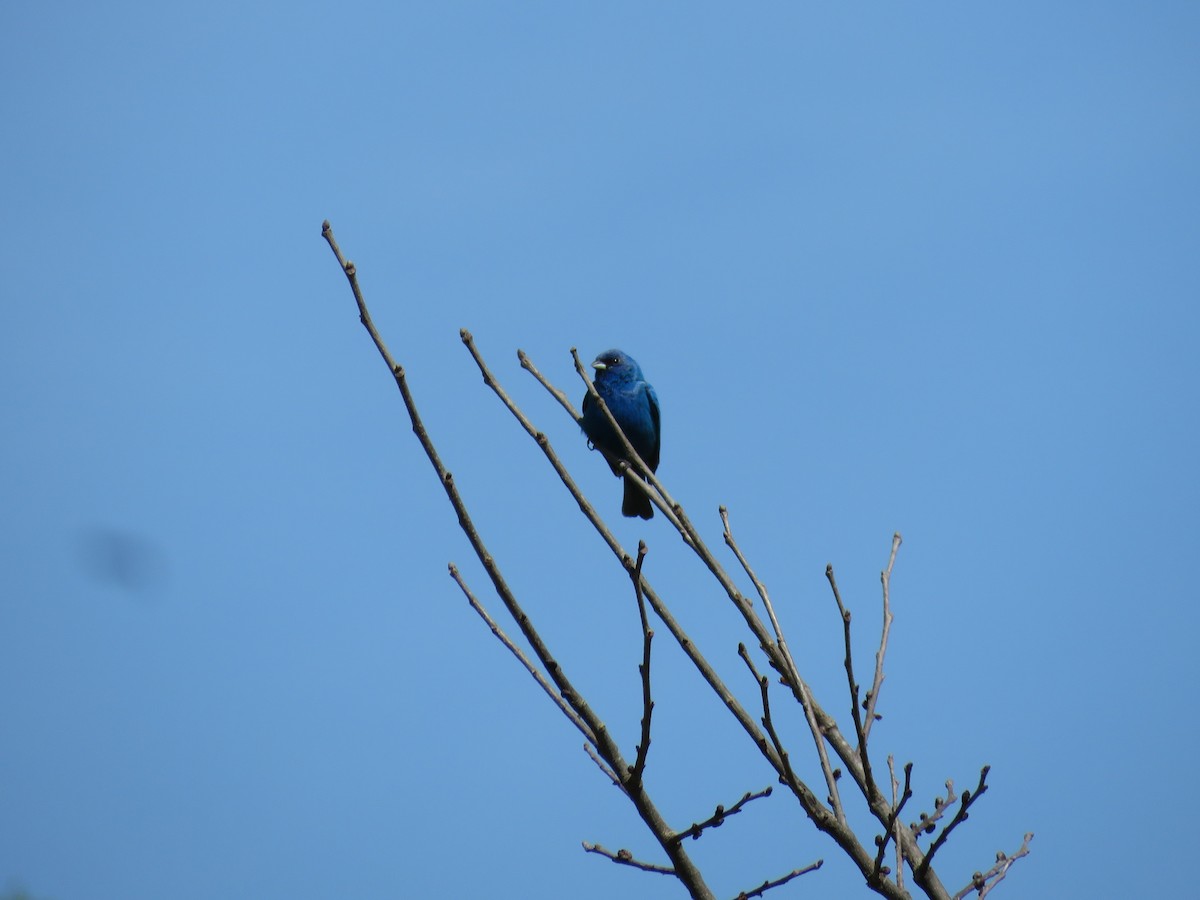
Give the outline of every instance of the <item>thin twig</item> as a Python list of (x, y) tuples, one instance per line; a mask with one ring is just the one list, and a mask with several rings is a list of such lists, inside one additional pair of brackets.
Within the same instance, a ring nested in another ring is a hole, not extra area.
[(490, 615), (466, 584), (458, 568), (453, 562), (448, 567), (450, 575), (465, 595), (470, 605), (480, 616), (499, 640), (519, 661), (560, 710), (575, 726), (591, 744), (595, 744), (595, 738), (588, 726), (565, 701), (544, 676), (529, 659), (521, 648), (516, 645)]
[(621, 790), (624, 793), (628, 793), (626, 788), (603, 760), (599, 756), (590, 742), (584, 742), (583, 748), (587, 754), (597, 766), (605, 776), (611, 780), (614, 786)]
[(759, 686), (763, 711), (763, 715), (761, 721), (783, 766), (782, 778), (785, 784), (793, 786), (799, 781), (790, 763), (789, 755), (783, 746), (780, 738), (775, 728), (771, 712), (769, 696), (770, 679), (759, 673), (750, 656), (744, 643), (738, 643), (738, 653), (745, 663)]
[(838, 790), (838, 780), (834, 774), (821, 730), (817, 722), (811, 691), (800, 674), (784, 639), (784, 631), (775, 615), (775, 605), (771, 602), (766, 586), (755, 573), (733, 536), (733, 530), (730, 525), (730, 511), (723, 506), (718, 509), (725, 532), (725, 544), (737, 558), (761, 599), (775, 634), (776, 645), (785, 671), (781, 673), (787, 681), (787, 686), (793, 690), (799, 689), (800, 705), (804, 711), (804, 719), (808, 724), (821, 766), (821, 773), (826, 781), (826, 787), (829, 792), (829, 804), (841, 824), (846, 824), (846, 810), (841, 804), (841, 794)]
[(1023, 842), (1019, 850), (1010, 856), (1001, 851), (997, 852), (997, 864), (985, 873), (976, 872), (973, 877), (972, 882), (955, 894), (952, 900), (962, 900), (973, 891), (977, 892), (977, 898), (983, 898), (1006, 877), (1008, 871), (1017, 860), (1029, 854), (1029, 844), (1035, 835), (1031, 832), (1025, 834)]
[(606, 857), (616, 863), (649, 872), (667, 875), (677, 875), (676, 871), (672, 868), (636, 860), (628, 849), (622, 849), (615, 852), (609, 850), (598, 844), (590, 844), (584, 840), (582, 847), (586, 852), (593, 853)]
[(547, 380), (532, 362), (523, 350), (518, 349), (517, 354), (521, 367), (530, 372), (535, 378), (563, 407), (578, 424), (581, 420), (581, 415), (574, 407), (567, 395)]
[(930, 834), (935, 830), (936, 822), (942, 818), (947, 810), (953, 806), (959, 799), (955, 792), (953, 779), (947, 779), (944, 784), (947, 792), (945, 797), (936, 797), (934, 801), (934, 811), (932, 815), (922, 812), (919, 817), (919, 821), (909, 825), (911, 832), (918, 839), (924, 835)]
[[(902, 824), (897, 820), (893, 827), (895, 838), (896, 863), (895, 874), (897, 886), (903, 889), (904, 878), (903, 853), (902, 844), (900, 839)], [(895, 772), (894, 756), (888, 755), (887, 760), (892, 791), (892, 805), (894, 809), (899, 802), (898, 793), (899, 784)], [(906, 790), (910, 772), (906, 769)]]
[(901, 534), (897, 531), (893, 536), (892, 546), (887, 567), (881, 574), (883, 602), (883, 620), (880, 645), (877, 652), (874, 679), (871, 689), (866, 696), (866, 712), (863, 735), (865, 751), (865, 739), (869, 736), (873, 723), (877, 718), (876, 707), (884, 676), (883, 667), (893, 616), (890, 607), (889, 587), (891, 575), (898, 550), (902, 542)]
[(859, 707), (859, 686), (854, 674), (851, 633), (852, 614), (842, 600), (832, 564), (827, 564), (825, 573), (838, 608), (843, 625), (844, 647), (844, 667), (846, 672), (851, 703), (852, 719), (858, 743), (857, 754), (863, 773), (864, 790), (868, 797), (878, 793), (870, 763), (866, 745), (866, 735)]
[(788, 669), (781, 674), (791, 682), (798, 681), (799, 677), (796, 665), (791, 655), (765, 584), (757, 576), (732, 534), (727, 506), (721, 505), (718, 510), (723, 526), (724, 541), (734, 554), (753, 584), (767, 611), (781, 655)]
[(979, 782), (974, 793), (967, 790), (963, 790), (960, 806), (952, 820), (945, 826), (927, 852), (919, 868), (920, 872), (914, 872), (914, 878), (927, 872), (937, 851), (944, 845), (950, 834), (959, 824), (968, 818), (968, 811), (970, 807), (988, 788), (986, 781), (990, 766), (986, 765), (981, 769)]
[(747, 792), (731, 807), (727, 808), (722, 805), (716, 807), (713, 816), (699, 823), (694, 823), (688, 828), (676, 834), (673, 839), (679, 841), (687, 838), (698, 839), (702, 832), (707, 829), (719, 827), (727, 818), (736, 814), (748, 803), (756, 799), (768, 797), (772, 794), (772, 787), (768, 786), (760, 792)]
[[(899, 833), (896, 829), (897, 821), (905, 803), (912, 797), (911, 783), (912, 763), (907, 763), (904, 768), (905, 778), (904, 791), (897, 803), (895, 796), (894, 758), (889, 755), (888, 760), (889, 769), (892, 773), (893, 783), (893, 812), (889, 823), (883, 834), (877, 837), (877, 851), (873, 876), (875, 883), (879, 881), (881, 875), (888, 874), (883, 866), (883, 859), (889, 842), (892, 837)], [(903, 873), (898, 864), (897, 879)]]
[(865, 739), (862, 720), (859, 708), (859, 686), (854, 676), (852, 650), (851, 631), (852, 614), (844, 604), (836, 580), (832, 564), (827, 564), (825, 573), (838, 608), (843, 625), (844, 645), (844, 667), (846, 671), (851, 702), (851, 711), (857, 739), (859, 756), (865, 759)]
[(722, 505), (717, 508), (723, 524), (723, 537), (726, 544), (734, 554), (750, 579), (768, 611), (771, 622), (776, 634), (777, 640), (783, 650), (784, 644), (778, 621), (773, 612), (766, 586), (757, 576), (749, 564), (732, 534), (727, 506)]
[(651, 718), (654, 705), (652, 698), (650, 677), (651, 649), (654, 632), (649, 626), (642, 586), (642, 574), (643, 564), (647, 551), (647, 547), (644, 541), (640, 541), (635, 569), (631, 576), (638, 605), (643, 636), (643, 656), (639, 671), (641, 677), (643, 692), (643, 713), (641, 723), (641, 740), (636, 749), (636, 757), (631, 772), (632, 779), (637, 783), (641, 783), (646, 763), (651, 737)]
[[(788, 648), (780, 625), (765, 585), (756, 575), (733, 537), (727, 508), (723, 505), (718, 508), (723, 525), (723, 534), (726, 545), (730, 548), (755, 587), (767, 612), (774, 631), (781, 661), (784, 667), (782, 674), (789, 688), (798, 689), (803, 711), (811, 732), (826, 782), (830, 806), (841, 825), (846, 825), (846, 817), (835, 775), (826, 750), (825, 741), (813, 710), (814, 705), (809, 688), (800, 675)], [(775, 665), (777, 661), (768, 654), (768, 659)]]
[(817, 861), (800, 869), (794, 870), (781, 878), (774, 881), (766, 881), (752, 891), (738, 893), (736, 900), (749, 900), (754, 897), (760, 897), (768, 890), (785, 884), (795, 878), (821, 868), (823, 864), (823, 859), (818, 859)]

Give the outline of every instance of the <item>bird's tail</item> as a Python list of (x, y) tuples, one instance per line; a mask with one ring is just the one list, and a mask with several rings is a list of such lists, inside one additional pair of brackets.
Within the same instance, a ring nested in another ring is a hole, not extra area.
[(633, 483), (634, 476), (627, 475), (624, 480), (624, 490), (622, 508), (622, 514), (627, 517), (639, 517), (647, 520), (653, 517), (653, 508), (649, 498), (637, 485)]

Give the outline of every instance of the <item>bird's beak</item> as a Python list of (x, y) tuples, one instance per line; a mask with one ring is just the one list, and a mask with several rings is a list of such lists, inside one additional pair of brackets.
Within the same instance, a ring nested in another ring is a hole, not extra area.
[(594, 369), (598, 370), (604, 370), (608, 367), (601, 361), (597, 360), (591, 364)]

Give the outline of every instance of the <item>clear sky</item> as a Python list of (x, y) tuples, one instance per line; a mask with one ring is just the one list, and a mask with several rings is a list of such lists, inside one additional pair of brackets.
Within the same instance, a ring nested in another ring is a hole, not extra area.
[[(1200, 10), (1196, 3), (839, 4), (116, 3), (8, 3), (0, 14), (0, 272), (0, 379), (5, 395), (0, 464), (0, 891), (54, 900), (683, 896), (677, 884), (582, 853), (584, 839), (661, 862), (647, 831), (580, 749), (581, 740), (475, 617), (445, 572), (451, 559), (500, 615), (319, 230), (329, 217), (491, 551), (565, 666), (630, 753), (638, 735), (640, 635), (630, 586), (531, 441), (485, 388), (457, 336), (463, 326), (629, 547), (648, 541), (647, 573), (745, 703), (757, 696), (736, 655), (739, 619), (665, 523), (621, 520), (619, 486), (556, 404), (515, 362), (519, 347), (576, 400), (583, 394), (569, 357), (617, 346), (636, 356), (660, 396), (664, 426), (661, 477), (718, 548), (720, 503), (774, 596), (798, 658), (827, 709), (846, 713), (838, 618), (823, 577), (831, 561), (855, 616), (862, 669), (870, 662), (879, 609), (878, 578), (896, 529), (905, 535), (892, 584), (895, 620), (875, 748), (916, 763), (914, 808), (927, 809), (947, 777), (968, 787), (988, 762), (992, 787), (939, 860), (953, 889), (1033, 830), (1033, 850), (993, 897), (1180, 897), (1194, 889), (1196, 614), (1200, 296)], [(655, 654), (656, 724), (647, 780), (665, 815), (680, 828), (772, 782), (767, 768), (661, 631)], [(720, 897), (824, 857), (825, 867), (768, 897), (864, 897), (857, 875), (781, 792), (691, 846)], [(805, 777), (818, 775), (796, 730)]]

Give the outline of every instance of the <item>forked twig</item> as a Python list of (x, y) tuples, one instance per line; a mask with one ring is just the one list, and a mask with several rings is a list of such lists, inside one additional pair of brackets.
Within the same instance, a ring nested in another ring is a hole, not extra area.
[(955, 791), (953, 779), (947, 779), (944, 784), (947, 792), (945, 797), (936, 797), (934, 803), (934, 811), (932, 815), (922, 812), (919, 816), (919, 821), (910, 824), (911, 833), (917, 838), (932, 833), (936, 828), (936, 822), (940, 820), (959, 798)]
[(926, 853), (924, 859), (913, 876), (918, 877), (928, 870), (937, 851), (944, 845), (950, 834), (956, 827), (968, 818), (968, 811), (970, 807), (988, 788), (986, 781), (991, 766), (985, 765), (981, 770), (979, 781), (976, 789), (973, 793), (967, 790), (963, 791), (960, 805), (953, 819), (944, 827)]
[[(904, 766), (905, 781), (904, 790), (898, 801), (893, 800), (893, 811), (884, 833), (876, 837), (877, 851), (873, 876), (877, 882), (882, 874), (886, 876), (883, 865), (883, 859), (890, 839), (899, 833), (897, 829), (897, 822), (904, 806), (912, 796), (911, 783), (911, 775), (913, 766), (911, 761)], [(893, 774), (893, 792), (895, 791), (894, 758), (889, 755), (888, 760), (889, 768)], [(898, 880), (902, 873), (898, 860)]]
[(1002, 851), (997, 853), (997, 864), (985, 873), (975, 872), (971, 883), (955, 894), (952, 900), (962, 900), (973, 891), (977, 892), (977, 898), (986, 897), (996, 885), (1004, 879), (1012, 865), (1019, 859), (1029, 854), (1029, 845), (1035, 834), (1031, 832), (1025, 834), (1021, 847), (1013, 854), (1009, 856)]

